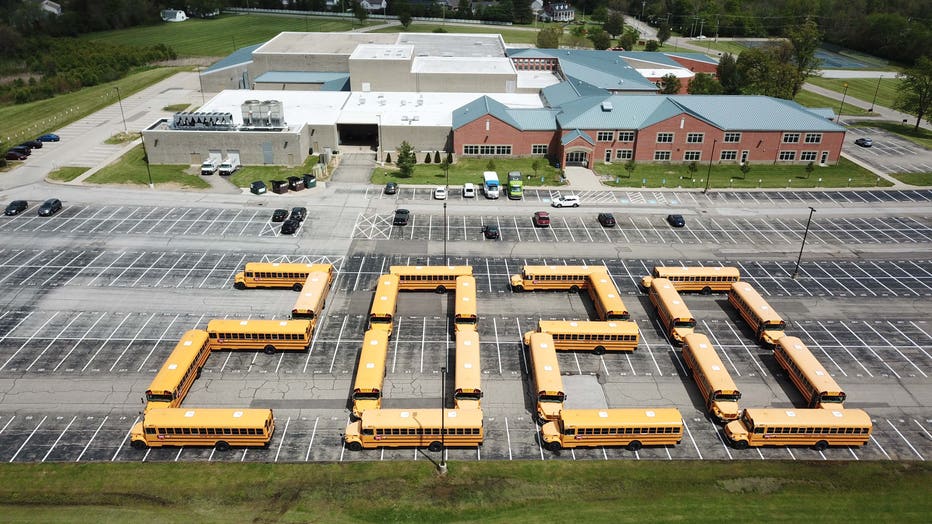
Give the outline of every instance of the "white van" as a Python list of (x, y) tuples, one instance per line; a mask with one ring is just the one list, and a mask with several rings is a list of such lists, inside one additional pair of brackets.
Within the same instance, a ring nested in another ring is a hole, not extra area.
[(579, 196), (575, 195), (563, 195), (553, 199), (552, 204), (553, 207), (578, 207), (580, 204), (580, 200)]
[(465, 183), (463, 187), (463, 198), (474, 198), (476, 194), (476, 190), (474, 184), (470, 183)]

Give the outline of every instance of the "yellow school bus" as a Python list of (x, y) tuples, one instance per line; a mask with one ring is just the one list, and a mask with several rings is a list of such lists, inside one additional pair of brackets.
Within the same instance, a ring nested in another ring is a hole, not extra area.
[(381, 407), (381, 403), (384, 379), (386, 371), (386, 361), (388, 349), (388, 332), (378, 329), (371, 329), (365, 333), (356, 373), (352, 396), (353, 404), (352, 414), (357, 420), (365, 410), (372, 409), (377, 409)]
[(564, 409), (559, 419), (547, 422), (542, 426), (541, 435), (544, 447), (552, 452), (565, 448), (608, 446), (623, 446), (632, 451), (636, 451), (645, 446), (665, 446), (676, 445), (681, 441), (683, 433), (683, 423), (681, 413), (676, 408), (654, 408), (642, 409)]
[(217, 319), (209, 321), (207, 330), (209, 337), (211, 351), (218, 350), (262, 350), (269, 355), (281, 350), (287, 350), (306, 351), (312, 341), (313, 329), (313, 322), (308, 320), (240, 320)]
[(700, 292), (704, 294), (710, 294), (714, 292), (726, 292), (730, 290), (731, 284), (740, 280), (740, 272), (738, 268), (721, 266), (715, 267), (706, 267), (656, 266), (650, 275), (643, 277), (641, 281), (642, 286), (648, 290), (651, 286), (654, 278), (664, 278), (670, 281), (679, 292), (687, 291)]
[(681, 345), (685, 337), (694, 331), (696, 323), (695, 319), (672, 284), (666, 279), (659, 278), (654, 280), (649, 290), (649, 297), (651, 302), (656, 308), (659, 319), (672, 343), (676, 345)]
[(740, 282), (732, 284), (728, 297), (729, 302), (746, 322), (754, 333), (755, 339), (769, 347), (773, 347), (777, 340), (783, 336), (786, 327), (786, 323), (751, 285), (745, 282)]
[(292, 310), (292, 319), (310, 319), (316, 322), (321, 314), (326, 304), (326, 300), (329, 293), (332, 282), (332, 273), (318, 272), (311, 272), (305, 281)]
[(170, 355), (154, 378), (146, 392), (146, 410), (157, 408), (179, 407), (191, 386), (200, 375), (201, 370), (210, 353), (208, 334), (202, 330), (189, 330), (179, 341)]
[[(628, 352), (636, 350), (639, 340), (639, 332), (635, 322), (627, 321), (546, 321), (540, 320), (537, 332), (547, 333), (553, 336), (555, 349), (561, 351), (591, 351), (597, 355), (601, 355), (608, 351), (619, 351)], [(528, 338), (526, 334), (524, 343), (528, 345)]]
[(364, 412), (361, 419), (348, 425), (344, 434), (344, 440), (348, 449), (354, 451), (384, 447), (394, 448), (401, 447), (427, 447), (429, 451), (437, 452), (442, 450), (443, 446), (460, 448), (469, 447), (476, 447), (482, 444), (484, 436), (483, 419), (482, 411), (477, 409), (468, 410), (438, 409), (371, 409)]
[(481, 379), (480, 344), (478, 333), (474, 330), (461, 330), (456, 333), (454, 384), (454, 404), (457, 409), (479, 409), (482, 396)]
[(538, 421), (556, 420), (563, 408), (566, 395), (564, 391), (562, 379), (554, 345), (553, 337), (548, 333), (530, 332), (525, 335), (526, 345), (528, 346), (531, 377), (534, 387), (532, 394), (536, 400)]
[(277, 263), (250, 262), (246, 264), (243, 272), (237, 273), (234, 279), (234, 287), (240, 290), (250, 288), (290, 288), (296, 291), (301, 291), (309, 274), (313, 272), (324, 272), (330, 274), (334, 273), (332, 264)]
[(705, 401), (709, 414), (722, 421), (735, 420), (739, 415), (738, 401), (742, 396), (727, 370), (706, 335), (699, 333), (693, 333), (684, 337), (684, 343), (682, 349), (682, 356)]
[(556, 266), (527, 265), (522, 268), (522, 273), (511, 276), (510, 281), (513, 291), (556, 290), (565, 290), (576, 291), (588, 287), (588, 278), (592, 268), (588, 266)]
[(387, 332), (390, 336), (393, 331), (393, 322), (397, 306), (397, 301), (399, 290), (399, 277), (394, 275), (381, 275), (378, 282), (370, 311), (368, 329), (379, 329)]
[(391, 266), (389, 273), (399, 277), (399, 290), (433, 290), (442, 293), (449, 289), (454, 289), (456, 285), (456, 278), (462, 276), (472, 276), (472, 266)]
[(774, 355), (777, 362), (787, 373), (792, 382), (803, 396), (809, 408), (828, 407), (834, 409), (841, 408), (843, 403), (847, 398), (845, 393), (801, 340), (796, 337), (783, 336), (778, 340), (774, 348)]
[(267, 446), (274, 432), (274, 417), (271, 409), (219, 409), (197, 408), (159, 408), (146, 411), (142, 420), (134, 425), (130, 433), (131, 446), (135, 449), (145, 449), (149, 447), (178, 446), (212, 446), (222, 452), (232, 447)]
[(818, 450), (823, 450), (830, 446), (860, 446), (868, 442), (872, 429), (872, 423), (868, 414), (861, 409), (821, 408), (808, 409), (746, 408), (739, 419), (728, 423), (725, 427), (725, 434), (734, 448), (741, 449), (764, 446), (811, 446)]
[(456, 279), (455, 311), (454, 318), (455, 331), (459, 332), (461, 329), (474, 330), (477, 328), (477, 308), (475, 278), (471, 276), (461, 276)]
[(602, 268), (593, 268), (587, 288), (589, 295), (593, 302), (597, 313), (601, 320), (629, 320), (629, 313), (624, 303), (620, 297), (618, 290), (606, 269)]

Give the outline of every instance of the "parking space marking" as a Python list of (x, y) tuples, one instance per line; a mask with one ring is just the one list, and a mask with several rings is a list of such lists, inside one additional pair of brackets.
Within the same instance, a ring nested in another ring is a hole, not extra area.
[(57, 330), (54, 337), (50, 341), (25, 369), (26, 371), (30, 371), (35, 364), (46, 352), (50, 348), (57, 343), (57, 342), (70, 327), (76, 321), (82, 316), (84, 312), (78, 312), (61, 330)]
[(736, 331), (732, 323), (729, 322), (725, 324), (731, 332), (733, 336), (737, 339), (741, 347), (742, 347), (759, 370), (761, 377), (766, 377), (767, 375), (763, 366), (751, 351), (747, 344), (744, 343), (745, 338)]
[[(928, 378), (928, 375), (923, 371), (895, 345), (891, 343), (888, 339), (881, 334), (868, 323), (862, 323), (881, 339), (889, 348), (893, 350), (921, 374), (924, 378)], [(844, 326), (863, 344), (866, 345), (862, 339), (854, 333), (848, 325)]]
[[(704, 319), (702, 322), (706, 329), (705, 330), (709, 335), (714, 345), (726, 358), (737, 376), (741, 377), (741, 373), (730, 356), (729, 352), (725, 351), (725, 346), (717, 338), (714, 331)], [(684, 372), (688, 378), (689, 375), (687, 371), (686, 371), (684, 366)]]
[(36, 433), (47, 418), (47, 416), (43, 416), (43, 417), (36, 426), (30, 433), (17, 450), (9, 460), (8, 462), (12, 463)]
[[(131, 432), (132, 428), (135, 424), (139, 422), (139, 416), (137, 416), (127, 430), (124, 435), (124, 436), (110, 460), (111, 462), (116, 461), (119, 454), (125, 447), (126, 443), (129, 439)], [(184, 448), (183, 447), (179, 449), (179, 455)]]
[(79, 455), (76, 457), (75, 462), (79, 462), (94, 441), (100, 431), (108, 419), (108, 416), (104, 416), (104, 417), (100, 424), (92, 435), (90, 439), (84, 447)]
[(97, 356), (101, 351), (111, 340), (115, 336), (117, 332), (122, 326), (133, 314), (126, 314), (119, 324), (107, 338), (104, 342), (100, 344), (94, 354), (90, 358), (81, 370), (81, 372), (85, 372), (90, 365)]
[(55, 440), (42, 458), (40, 462), (44, 463), (55, 448), (67, 432), (68, 430), (75, 421), (77, 419), (77, 415), (75, 415)]
[(923, 456), (909, 441), (889, 419), (885, 419), (888, 424), (907, 445), (919, 458), (920, 460), (925, 461), (925, 459)]
[(28, 337), (16, 351), (6, 360), (2, 366), (0, 366), (0, 371), (3, 371), (6, 367), (32, 340), (42, 329), (56, 318), (59, 312), (55, 312), (52, 316), (41, 325), (32, 335)]

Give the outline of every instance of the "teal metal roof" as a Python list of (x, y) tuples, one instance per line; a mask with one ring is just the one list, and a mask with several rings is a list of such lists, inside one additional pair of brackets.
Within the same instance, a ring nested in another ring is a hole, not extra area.
[(210, 72), (238, 65), (245, 64), (252, 62), (252, 53), (264, 44), (264, 42), (262, 43), (240, 48), (229, 55), (216, 62), (203, 71), (206, 72)]
[(671, 95), (667, 98), (685, 110), (694, 114), (723, 130), (770, 131), (823, 131), (827, 132), (844, 131), (844, 128), (830, 121), (826, 118), (792, 101), (762, 96)]
[(542, 90), (542, 94), (548, 105), (552, 107), (560, 106), (567, 102), (583, 97), (590, 96), (603, 96), (607, 94), (605, 90), (592, 85), (577, 79), (578, 80), (567, 81), (552, 85), (547, 87)]
[(643, 77), (623, 59), (617, 51), (576, 50), (554, 49), (528, 49), (524, 50), (509, 50), (509, 56), (534, 57), (553, 57), (559, 60), (561, 70), (571, 80), (578, 80), (599, 88), (615, 91), (649, 91), (654, 92), (658, 89), (654, 84)]
[(509, 109), (503, 104), (487, 96), (483, 96), (455, 110), (452, 117), (452, 128), (457, 129), (485, 115), (491, 115), (518, 129), (522, 129), (520, 125), (509, 112)]
[(828, 120), (834, 120), (837, 116), (832, 108), (804, 108), (813, 113)]
[(677, 68), (682, 68), (683, 66), (671, 58), (666, 53), (660, 52), (634, 51), (613, 51), (612, 54), (621, 56), (635, 60), (661, 64)]
[(703, 53), (695, 52), (664, 52), (669, 57), (680, 57), (694, 61), (707, 63), (716, 65), (720, 62), (715, 58), (713, 58)]
[(546, 130), (551, 131), (557, 129), (556, 118), (558, 110), (547, 108), (537, 108), (535, 109), (525, 108), (519, 109), (511, 109), (507, 110), (508, 114), (519, 124), (519, 129), (526, 131), (537, 131)]
[(581, 138), (594, 146), (595, 142), (587, 133), (583, 132), (578, 129), (574, 129), (569, 133), (565, 135), (561, 138), (561, 144), (565, 145), (571, 142), (577, 138)]
[(335, 72), (325, 72), (283, 71), (269, 71), (256, 78), (255, 82), (260, 83), (282, 83), (305, 84), (321, 84), (337, 80), (345, 80), (349, 79), (349, 73)]

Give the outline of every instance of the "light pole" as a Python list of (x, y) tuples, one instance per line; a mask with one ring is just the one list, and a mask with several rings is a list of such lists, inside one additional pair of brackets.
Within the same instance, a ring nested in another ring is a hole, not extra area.
[(439, 472), (441, 475), (445, 475), (447, 471), (447, 467), (445, 461), (445, 417), (446, 413), (445, 404), (445, 383), (446, 367), (441, 367), (441, 457), (439, 465)]
[(377, 113), (378, 125), (378, 145), (377, 152), (380, 165), (384, 166), (384, 161), (382, 155), (382, 146), (381, 113)]
[(710, 185), (711, 173), (712, 165), (714, 157), (715, 149), (717, 143), (717, 139), (713, 139), (713, 144), (712, 151), (710, 157), (708, 169), (705, 189), (703, 190), (703, 194), (706, 194), (708, 192)]
[(128, 132), (126, 123), (125, 119), (125, 115), (123, 110), (121, 94), (118, 86), (114, 86), (115, 89), (118, 97), (118, 101), (121, 113), (122, 120), (124, 128), (124, 132)]
[(868, 110), (868, 112), (873, 112), (875, 104), (882, 78), (882, 73), (878, 78), (877, 86), (876, 86), (874, 95), (872, 101), (871, 106)]
[(143, 159), (145, 163), (149, 184), (150, 189), (154, 189), (154, 185), (150, 169), (147, 151), (145, 144), (144, 137), (142, 143), (144, 154)]
[(206, 103), (205, 98), (202, 76), (201, 72), (201, 68), (199, 65), (197, 71), (198, 77), (200, 90), (202, 98), (202, 106)]
[(642, 0), (642, 8), (641, 13), (640, 20), (642, 23), (644, 18), (643, 16), (646, 0)]
[[(447, 203), (445, 199), (443, 205), (444, 221), (443, 246), (445, 265), (449, 265), (449, 261), (447, 257), (447, 234), (448, 230), (447, 217)], [(445, 158), (443, 163), (446, 179), (445, 194), (448, 198), (449, 194), (449, 166)]]
[(842, 85), (844, 85), (843, 98), (842, 98), (840, 106), (839, 113), (836, 119), (837, 124), (840, 120), (843, 109), (844, 104), (848, 87), (848, 83), (846, 82)]
[(810, 212), (803, 238), (800, 251), (794, 271), (792, 277), (795, 281), (797, 278), (799, 269), (802, 255), (805, 245), (813, 214), (816, 210), (812, 207), (810, 207)]

